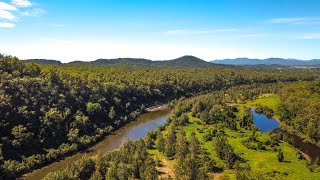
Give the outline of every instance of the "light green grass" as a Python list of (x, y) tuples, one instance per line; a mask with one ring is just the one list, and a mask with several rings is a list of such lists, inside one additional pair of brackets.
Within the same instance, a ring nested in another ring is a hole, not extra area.
[(163, 153), (159, 152), (157, 149), (149, 149), (147, 150), (149, 154), (154, 155), (152, 156), (164, 157)]
[[(266, 174), (274, 171), (278, 172), (277, 176), (271, 179), (300, 179), (309, 180), (320, 179), (320, 172), (316, 173), (310, 172), (306, 165), (307, 161), (305, 160), (299, 160), (296, 154), (298, 152), (286, 143), (279, 143), (278, 149), (282, 149), (285, 162), (278, 162), (277, 157), (278, 153), (273, 151), (270, 146), (266, 148), (268, 149), (263, 151), (257, 150), (249, 149), (242, 144), (242, 140), (246, 139), (252, 135), (253, 131), (242, 129), (238, 131), (234, 131), (226, 128), (223, 128), (228, 138), (229, 143), (234, 149), (237, 155), (241, 157), (244, 161), (250, 165), (253, 172), (258, 172), (261, 174)], [(204, 135), (209, 132), (209, 129), (216, 128), (217, 125), (205, 125), (198, 122), (202, 121), (196, 117), (192, 117), (190, 112), (189, 117), (189, 123), (183, 126), (183, 130), (186, 132), (187, 139), (190, 140), (191, 133), (195, 132), (196, 136), (205, 150), (214, 161), (215, 159), (217, 167), (225, 168), (225, 162), (218, 158), (214, 149), (214, 140), (205, 142)], [(280, 102), (279, 96), (275, 95), (268, 95), (260, 98), (247, 104), (253, 106), (260, 104), (265, 105), (275, 110)], [(271, 138), (268, 133), (255, 132), (259, 141), (264, 142)], [(227, 169), (223, 173), (224, 177), (228, 177), (230, 179), (236, 179), (234, 170)], [(245, 105), (236, 105), (239, 111), (236, 114), (239, 119), (243, 116)], [(148, 151), (151, 154), (160, 158), (166, 158), (163, 154), (158, 151), (153, 149)], [(166, 136), (167, 130), (162, 133)]]
[[(277, 157), (277, 153), (270, 149), (272, 148), (266, 148), (269, 150), (261, 151), (257, 150), (249, 149), (244, 146), (241, 141), (251, 136), (254, 131), (241, 129), (241, 131), (233, 131), (229, 129), (225, 128), (225, 132), (228, 136), (228, 140), (230, 144), (234, 147), (235, 152), (249, 164), (254, 172), (259, 172), (263, 174), (275, 171), (279, 172), (276, 178), (285, 179), (320, 179), (320, 173), (314, 173), (310, 172), (306, 165), (307, 161), (305, 160), (299, 160), (296, 154), (298, 152), (293, 148), (286, 143), (282, 143), (276, 148), (282, 149), (284, 154), (285, 162), (278, 162)], [(202, 145), (210, 155), (209, 156), (217, 162), (218, 167), (225, 167), (224, 162), (216, 156), (213, 145), (212, 141), (205, 142), (203, 136), (207, 132), (209, 128), (216, 125), (203, 125), (194, 123), (200, 119), (191, 116), (190, 113), (189, 119), (190, 123), (184, 126), (183, 128), (186, 133), (188, 140), (190, 137), (192, 132), (195, 132), (197, 137)], [(270, 139), (270, 135), (266, 133), (257, 132), (258, 140), (264, 142)], [(231, 179), (235, 179), (234, 170), (227, 170), (223, 173)], [(271, 99), (269, 95), (268, 100), (263, 100), (267, 102), (277, 101), (276, 96), (271, 97)], [(243, 105), (237, 114), (237, 116), (243, 115)], [(200, 133), (197, 129), (203, 129), (203, 133)]]
[[(200, 122), (202, 121), (198, 118), (194, 117), (191, 116), (191, 112), (189, 115), (189, 123), (183, 127), (183, 129), (186, 133), (187, 139), (190, 140), (191, 134), (193, 132), (195, 132), (197, 138), (207, 153), (209, 153), (209, 156), (217, 162), (216, 166), (221, 168), (225, 167), (225, 163), (219, 158), (217, 156), (215, 151), (214, 150), (213, 142), (211, 141), (207, 141), (206, 143), (203, 136), (208, 132), (210, 126), (209, 125), (205, 126), (201, 124), (196, 123), (196, 122)], [(196, 128), (204, 130), (203, 131), (201, 134)]]
[[(299, 160), (296, 155), (296, 150), (292, 148), (288, 145), (284, 143), (280, 143), (279, 149), (282, 149), (284, 154), (285, 162), (278, 162), (277, 157), (277, 152), (270, 150), (260, 151), (246, 148), (241, 142), (246, 136), (241, 138), (239, 133), (232, 131), (225, 131), (229, 136), (228, 140), (230, 144), (234, 147), (236, 154), (240, 155), (244, 159), (249, 163), (253, 171), (265, 173), (269, 172), (276, 171), (280, 172), (280, 177), (284, 179), (316, 179), (320, 177), (320, 173), (311, 173), (306, 166), (307, 161), (303, 160)], [(245, 135), (249, 135), (251, 133), (246, 131)], [(267, 136), (267, 134), (263, 134), (263, 136)]]
[(281, 103), (280, 96), (276, 94), (266, 94), (259, 97), (259, 98), (253, 101), (248, 101), (246, 104), (250, 106), (254, 106), (261, 105), (266, 106), (271, 109), (275, 112), (277, 112), (278, 108), (278, 107), (280, 104)]
[[(251, 136), (252, 132), (251, 130), (241, 130), (243, 133), (230, 130), (226, 129), (225, 131), (228, 136), (228, 140), (230, 144), (234, 147), (235, 152), (249, 163), (253, 171), (260, 172), (264, 174), (268, 172), (277, 171), (279, 172), (278, 177), (282, 179), (320, 179), (320, 172), (316, 173), (310, 172), (306, 165), (307, 161), (305, 160), (299, 160), (296, 154), (298, 152), (293, 148), (285, 143), (280, 143), (278, 148), (283, 150), (285, 162), (278, 162), (277, 157), (277, 153), (268, 148), (264, 151), (249, 149), (244, 146), (241, 141)], [(271, 102), (279, 102), (277, 96), (271, 95), (273, 96), (263, 97), (263, 101), (255, 100), (260, 103), (263, 102), (267, 102), (270, 104), (268, 105), (275, 104)], [(268, 133), (260, 133), (256, 133), (259, 141), (264, 142), (271, 138)], [(236, 116), (242, 115), (243, 109), (246, 108), (242, 106), (238, 106), (239, 111)]]

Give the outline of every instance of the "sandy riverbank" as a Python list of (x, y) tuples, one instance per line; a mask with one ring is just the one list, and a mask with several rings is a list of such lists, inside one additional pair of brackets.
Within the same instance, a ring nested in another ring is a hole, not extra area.
[(164, 110), (168, 108), (167, 104), (161, 104), (163, 105), (158, 105), (150, 107), (145, 109), (145, 112), (152, 112), (157, 111)]

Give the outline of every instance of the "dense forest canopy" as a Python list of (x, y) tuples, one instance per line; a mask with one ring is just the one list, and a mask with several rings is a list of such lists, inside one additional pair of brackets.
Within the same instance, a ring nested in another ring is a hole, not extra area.
[[(175, 100), (170, 103), (174, 107), (165, 125), (161, 125), (154, 131), (150, 131), (144, 139), (126, 142), (119, 150), (106, 153), (103, 157), (84, 158), (72, 163), (64, 170), (50, 173), (46, 176), (46, 180), (59, 179), (70, 179), (74, 178), (83, 179), (171, 179), (201, 180), (212, 179), (217, 175), (221, 179), (288, 179), (299, 178), (313, 179), (320, 176), (320, 169), (318, 165), (306, 163), (301, 153), (285, 142), (283, 137), (275, 132), (261, 133), (254, 124), (252, 115), (246, 103), (264, 94), (275, 94), (286, 90), (288, 85), (284, 83), (276, 83), (263, 85), (243, 85), (194, 97)], [(143, 153), (137, 153), (137, 146), (139, 151)]]
[[(55, 160), (85, 147), (95, 142), (114, 129), (134, 119), (147, 107), (158, 103), (167, 102), (182, 97), (188, 97), (207, 92), (230, 89), (240, 85), (262, 86), (264, 84), (283, 82), (310, 81), (317, 78), (318, 74), (314, 72), (295, 72), (279, 70), (239, 69), (227, 67), (186, 68), (174, 69), (159, 68), (155, 69), (134, 69), (76, 65), (58, 66), (47, 66), (24, 62), (15, 57), (0, 55), (0, 167), (0, 173), (4, 178), (15, 177), (29, 170)], [(234, 94), (233, 98), (242, 97)]]
[(314, 144), (320, 146), (320, 78), (313, 82), (303, 82), (295, 83), (291, 85), (284, 87), (280, 94), (282, 102), (279, 108), (279, 113), (281, 121), (285, 123), (287, 130), (295, 134), (296, 134)]

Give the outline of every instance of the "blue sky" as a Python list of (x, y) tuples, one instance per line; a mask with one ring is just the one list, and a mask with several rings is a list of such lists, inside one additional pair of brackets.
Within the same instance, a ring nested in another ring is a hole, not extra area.
[(31, 58), (45, 58), (61, 60), (65, 62), (76, 60), (93, 60), (99, 58), (134, 57), (146, 58), (158, 60), (174, 58), (185, 55), (194, 55), (206, 60), (241, 57), (258, 58), (276, 57), (306, 59), (320, 58), (320, 0), (314, 0), (166, 0), (19, 0), (0, 0), (0, 52), (17, 56), (22, 59)]

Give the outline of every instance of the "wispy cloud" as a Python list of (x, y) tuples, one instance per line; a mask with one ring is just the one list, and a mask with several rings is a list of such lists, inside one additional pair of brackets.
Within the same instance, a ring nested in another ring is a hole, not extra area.
[(0, 19), (13, 20), (16, 18), (13, 14), (14, 13), (12, 13), (9, 11), (4, 10), (0, 10)]
[(33, 3), (28, 0), (12, 0), (11, 3), (0, 2), (0, 20), (2, 19), (9, 22), (0, 22), (1, 23), (0, 28), (11, 28), (15, 27), (15, 24), (14, 24), (20, 16), (38, 16), (46, 12), (42, 9), (37, 7), (33, 7)]
[(0, 22), (0, 28), (11, 28), (15, 27), (15, 24), (11, 23)]
[(44, 11), (46, 10), (44, 10), (40, 8), (37, 8), (33, 9), (26, 11), (21, 12), (22, 15), (27, 16), (31, 16), (35, 17), (40, 15), (46, 12)]
[(320, 34), (306, 34), (304, 35), (296, 37), (299, 39), (311, 39), (309, 40), (316, 39), (320, 39)]
[(13, 6), (9, 4), (2, 2), (0, 2), (0, 10), (13, 11), (17, 10), (16, 7)]
[(306, 34), (300, 33), (302, 34), (247, 34), (238, 36), (238, 37), (243, 38), (264, 38), (281, 39), (294, 40), (298, 39), (305, 40), (313, 40), (320, 39), (320, 34), (318, 33), (312, 33)]
[[(16, 18), (16, 17), (12, 12), (12, 11), (16, 11), (17, 9), (16, 7), (10, 4), (4, 2), (0, 2), (0, 20), (11, 21), (15, 20)], [(0, 28), (11, 28), (15, 27), (15, 24), (7, 22), (0, 22)]]
[(290, 24), (297, 25), (302, 24), (300, 25), (307, 24), (320, 24), (320, 17), (289, 17), (287, 18), (276, 18), (268, 20), (267, 21), (268, 23), (279, 24)]
[(30, 1), (26, 0), (12, 0), (12, 3), (17, 6), (20, 7), (31, 7), (32, 5), (32, 3)]
[(205, 30), (196, 30), (182, 29), (170, 30), (165, 32), (165, 34), (170, 35), (202, 35), (218, 33), (223, 32), (229, 32), (236, 31), (238, 30), (234, 28), (231, 28), (227, 29), (221, 29)]

